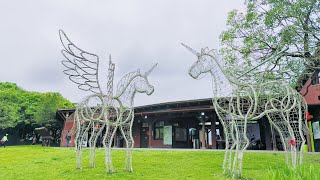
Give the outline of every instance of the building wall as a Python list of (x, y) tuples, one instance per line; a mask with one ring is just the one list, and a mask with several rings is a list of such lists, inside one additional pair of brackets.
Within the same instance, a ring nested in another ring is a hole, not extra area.
[(163, 140), (156, 140), (152, 139), (150, 147), (153, 148), (170, 148), (173, 146), (171, 145), (165, 145), (163, 144)]
[[(311, 120), (311, 124), (312, 124), (319, 121), (320, 119), (320, 84), (311, 85), (311, 79), (309, 79), (305, 84), (299, 93), (303, 95), (309, 107), (308, 108), (309, 113), (314, 117)], [(314, 139), (314, 145), (315, 149), (316, 152), (320, 152), (320, 139), (315, 139), (313, 138), (315, 137), (310, 137)], [(308, 128), (314, 128), (312, 126)]]
[[(149, 123), (149, 147), (152, 148), (170, 148), (173, 146), (171, 145), (164, 145), (163, 139), (159, 140), (156, 140), (155, 137), (154, 127), (154, 123)], [(160, 120), (160, 121), (164, 121), (164, 125), (167, 126), (172, 124), (168, 123), (168, 121), (164, 120)]]
[[(74, 118), (73, 114), (68, 117), (67, 118), (64, 124), (64, 126), (62, 130), (61, 136), (60, 139), (61, 137), (60, 146), (62, 147), (66, 147), (66, 138), (65, 138), (67, 133), (71, 130), (74, 124)], [(71, 134), (71, 139), (69, 143), (69, 147), (73, 147), (75, 146), (74, 142), (75, 136), (75, 134)]]
[(135, 148), (139, 148), (140, 146), (140, 138), (141, 140), (140, 133), (140, 125), (141, 124), (137, 123), (134, 122), (133, 124), (132, 131), (134, 142), (134, 146)]
[[(189, 131), (188, 133), (189, 128), (192, 128), (199, 129), (199, 123), (197, 119), (193, 118), (182, 118), (178, 119), (160, 119), (148, 121), (143, 121), (144, 123), (148, 122), (149, 127), (148, 128), (148, 143), (147, 147), (150, 148), (192, 148), (192, 142), (189, 138)], [(172, 126), (172, 144), (170, 145), (165, 145), (163, 139), (157, 140), (155, 138), (154, 126), (155, 122), (159, 122), (157, 121), (164, 121), (164, 126)], [(134, 120), (133, 131), (133, 138), (134, 136), (135, 143), (134, 147), (138, 148), (142, 147), (141, 142), (141, 140), (142, 122), (138, 122), (138, 120)], [(187, 141), (176, 141), (175, 138), (176, 128), (179, 128), (186, 129), (187, 134), (186, 135)], [(197, 138), (199, 141), (199, 131), (197, 130), (196, 140)], [(214, 148), (216, 148), (216, 145), (214, 145)]]
[[(163, 144), (163, 140), (155, 140), (154, 137), (154, 127), (153, 129), (154, 124), (153, 123), (149, 123), (148, 132), (148, 147), (151, 148), (170, 148), (173, 146), (171, 145), (165, 145)], [(134, 146), (136, 148), (140, 148), (142, 147), (141, 142), (141, 135), (142, 127), (141, 123), (136, 120), (135, 120), (133, 124), (132, 133), (133, 133), (134, 143), (135, 141)]]
[(307, 102), (308, 105), (319, 105), (320, 103), (320, 84), (313, 85), (309, 85), (311, 84), (311, 80), (309, 79), (300, 91), (300, 92), (304, 97)]
[(318, 136), (319, 132), (315, 132), (318, 131), (319, 131), (319, 129), (317, 130), (314, 128), (317, 126), (313, 127), (314, 123), (320, 123), (319, 120), (320, 122), (320, 106), (310, 106), (309, 109), (310, 114), (314, 117), (311, 120), (311, 127), (313, 131), (313, 137), (312, 137), (314, 140), (314, 147), (316, 152), (320, 152), (320, 140)]
[[(137, 107), (136, 116), (133, 125), (132, 130), (135, 148), (147, 147), (152, 148), (193, 148), (193, 146), (199, 149), (199, 142), (205, 142), (206, 148), (223, 148), (224, 144), (223, 139), (223, 129), (212, 108), (212, 103), (210, 98), (202, 101), (175, 102), (163, 104), (146, 106), (147, 107)], [(155, 131), (154, 124), (160, 121), (164, 121), (163, 126), (172, 126), (172, 145), (165, 145), (163, 139), (159, 140), (155, 140)], [(200, 138), (199, 131), (202, 127), (198, 118), (201, 113), (205, 111), (206, 117), (209, 117), (208, 122), (212, 121), (210, 126), (209, 122), (206, 126), (206, 136), (208, 136), (209, 142)], [(72, 114), (66, 120), (62, 133), (61, 140), (61, 146), (66, 146), (66, 141), (65, 137), (67, 132), (72, 128), (74, 122)], [(124, 146), (122, 137), (119, 130), (115, 145), (117, 147), (122, 147)], [(215, 139), (217, 138), (216, 129), (219, 129), (221, 139)], [(72, 137), (70, 146), (74, 146), (74, 136)], [(181, 138), (181, 134), (186, 134), (186, 140)], [(73, 113), (71, 109), (68, 111), (64, 111), (64, 113)], [(61, 115), (62, 120), (66, 118), (65, 115)], [(219, 146), (215, 143), (219, 140)], [(183, 132), (185, 128), (186, 132)], [(212, 130), (210, 133), (209, 129)]]

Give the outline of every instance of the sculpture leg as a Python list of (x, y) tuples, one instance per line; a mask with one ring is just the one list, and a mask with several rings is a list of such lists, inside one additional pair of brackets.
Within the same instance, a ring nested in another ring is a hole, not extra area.
[[(97, 141), (97, 140), (102, 132), (105, 126), (105, 123), (102, 124), (98, 123), (100, 128), (93, 130), (93, 132), (89, 141), (90, 143), (90, 167), (96, 167), (95, 160), (95, 152)], [(96, 124), (97, 124), (97, 123), (93, 123)], [(92, 128), (94, 129), (94, 127)]]
[[(288, 143), (290, 148), (291, 160), (291, 164), (288, 164), (288, 166), (292, 166), (295, 170), (297, 163), (297, 146), (301, 145), (301, 141), (299, 131), (298, 129), (299, 125), (298, 119), (295, 118), (296, 114), (294, 111), (292, 114), (292, 111), (287, 111), (286, 113), (282, 113), (283, 118), (284, 118), (287, 125), (288, 137)], [(293, 110), (296, 110), (294, 107)]]
[(298, 111), (298, 117), (297, 119), (299, 123), (298, 129), (299, 133), (299, 136), (301, 140), (301, 142), (300, 149), (299, 146), (299, 144), (297, 144), (298, 149), (299, 148), (299, 152), (298, 157), (297, 165), (300, 166), (302, 165), (303, 155), (303, 149), (306, 142), (306, 140), (304, 134), (306, 134), (308, 133), (308, 129), (306, 123), (306, 118), (307, 120), (306, 113), (308, 110), (308, 108), (303, 98), (298, 93), (299, 98)]
[(225, 129), (226, 144), (225, 153), (224, 159), (223, 166), (224, 173), (229, 172), (231, 172), (232, 168), (232, 158), (233, 152), (236, 147), (236, 140), (233, 131), (234, 133), (234, 125), (233, 127), (232, 123), (228, 123)]
[(95, 131), (97, 131), (96, 128), (96, 123), (94, 122), (92, 122), (92, 128), (91, 137), (89, 139), (89, 143), (90, 159), (89, 161), (90, 167), (95, 167), (95, 145), (94, 140), (97, 132)]
[(90, 157), (90, 167), (94, 167), (96, 166), (95, 163), (95, 152), (97, 139), (101, 133), (101, 130), (102, 132), (104, 126), (100, 126), (100, 123), (98, 122), (93, 122), (92, 125), (92, 131), (91, 136), (89, 140)]
[(305, 143), (306, 145), (306, 140), (304, 136), (304, 129), (305, 129), (307, 133), (307, 129), (308, 129), (306, 125), (303, 121), (302, 119), (302, 123), (300, 120), (301, 125), (301, 129), (299, 130), (301, 138), (302, 138), (302, 141), (299, 154), (299, 166), (303, 165), (302, 164), (303, 158), (303, 152), (304, 148), (303, 150)]
[(75, 140), (76, 156), (76, 168), (81, 169), (82, 167), (82, 148), (84, 140), (86, 137), (88, 131), (90, 127), (90, 123), (92, 122), (84, 122), (81, 124), (79, 120), (77, 123), (77, 132)]
[(232, 149), (231, 151), (230, 145), (232, 142), (231, 138), (229, 137), (228, 133), (225, 133), (225, 151), (223, 163), (223, 172), (226, 173), (228, 171), (230, 171), (230, 160), (232, 153)]
[(120, 129), (126, 143), (126, 162), (125, 160), (126, 166), (126, 171), (132, 172), (133, 171), (132, 166), (132, 151), (134, 143), (134, 141), (132, 135), (132, 126), (131, 124), (129, 125), (124, 125), (120, 127)]
[(80, 134), (82, 134), (81, 131), (81, 126), (78, 118), (76, 115), (76, 120), (75, 122), (77, 127), (76, 130), (76, 135), (74, 140), (75, 144), (76, 156), (76, 168), (81, 169), (81, 144), (80, 140), (81, 140)]
[(287, 152), (285, 155), (286, 163), (287, 165), (291, 165), (289, 163), (288, 154), (288, 149), (289, 151), (288, 145), (291, 138), (288, 130), (289, 129), (288, 126), (290, 126), (282, 117), (280, 112), (273, 112), (275, 113), (270, 113), (266, 114), (267, 117), (270, 123), (278, 133), (283, 147), (283, 149), (286, 153)]
[[(294, 169), (296, 168), (297, 162), (297, 149), (295, 144), (292, 144), (290, 143), (291, 160), (292, 160), (291, 164)], [(289, 141), (295, 141), (295, 139), (291, 140)]]
[(235, 150), (235, 154), (233, 160), (232, 168), (231, 173), (234, 175), (237, 170), (238, 156), (239, 151), (240, 147), (240, 143), (239, 145), (240, 139), (239, 130), (237, 126), (238, 126), (237, 122), (235, 120), (235, 123), (233, 125), (235, 134), (234, 135)]
[(224, 113), (220, 113), (222, 112), (217, 111), (217, 114), (220, 120), (223, 127), (224, 138), (225, 142), (225, 151), (223, 163), (222, 167), (223, 169), (223, 173), (227, 173), (227, 172), (231, 171), (232, 154), (234, 147), (235, 149), (235, 144), (233, 132), (234, 129), (232, 124), (230, 120), (227, 120), (222, 117), (224, 117), (228, 116)]
[(234, 159), (235, 159), (233, 170), (234, 175), (239, 176), (241, 176), (242, 172), (242, 168), (243, 154), (244, 152), (247, 148), (249, 144), (249, 140), (248, 140), (246, 132), (247, 132), (247, 121), (246, 119), (242, 121), (238, 121), (235, 125), (237, 138), (237, 151)]
[(112, 162), (111, 149), (112, 141), (117, 129), (118, 128), (110, 125), (107, 125), (106, 130), (105, 137), (104, 135), (103, 143), (105, 150), (105, 157), (106, 171), (107, 173), (111, 173), (115, 172), (113, 166)]
[(294, 138), (290, 143), (291, 150), (292, 162), (293, 168), (297, 168), (295, 167), (302, 165), (303, 147), (306, 141), (304, 136), (303, 129), (305, 124), (303, 122), (306, 118), (303, 112), (302, 111), (307, 107), (303, 107), (301, 103), (296, 103), (294, 108), (287, 112), (287, 117), (290, 122), (291, 127)]
[(229, 102), (233, 102), (233, 100), (232, 98), (227, 100), (228, 103), (224, 103), (224, 101), (221, 102), (220, 107), (224, 107), (224, 109), (228, 109), (227, 113), (223, 111), (219, 111), (217, 110), (216, 112), (220, 120), (223, 127), (225, 139), (225, 143), (226, 147), (225, 148), (225, 152), (223, 164), (223, 172), (226, 173), (232, 172), (232, 162), (233, 152), (236, 147), (236, 140), (234, 132), (235, 131), (234, 124), (234, 120), (233, 116), (229, 115), (234, 111), (233, 104), (232, 104)]
[(299, 162), (300, 166), (302, 165), (303, 155), (303, 149), (306, 142), (305, 136), (304, 135), (309, 133), (309, 129), (308, 131), (306, 112), (308, 112), (308, 107), (303, 97), (301, 96), (300, 95), (301, 110), (299, 118), (300, 127), (301, 126), (299, 130), (301, 138), (302, 138), (302, 143), (300, 149), (300, 153)]

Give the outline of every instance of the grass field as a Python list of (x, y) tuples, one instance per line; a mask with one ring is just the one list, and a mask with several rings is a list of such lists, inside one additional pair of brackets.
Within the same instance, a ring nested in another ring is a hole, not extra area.
[[(143, 150), (135, 149), (133, 152), (133, 163), (134, 173), (129, 173), (124, 171), (125, 163), (124, 165), (125, 154), (125, 150), (112, 150), (114, 166), (117, 172), (112, 174), (106, 174), (104, 166), (104, 149), (97, 149), (97, 168), (89, 168), (89, 151), (84, 149), (83, 156), (83, 170), (75, 169), (75, 150), (72, 148), (49, 148), (38, 146), (8, 146), (5, 148), (0, 148), (0, 179), (95, 179), (229, 179), (222, 174), (223, 151), (186, 151), (164, 150)], [(270, 176), (270, 172), (277, 171), (285, 168), (284, 157), (284, 153), (262, 153), (246, 152), (244, 157), (243, 166), (243, 179), (268, 179)], [(320, 168), (320, 154), (305, 154), (304, 159), (304, 166), (308, 168), (311, 164), (315, 170)]]

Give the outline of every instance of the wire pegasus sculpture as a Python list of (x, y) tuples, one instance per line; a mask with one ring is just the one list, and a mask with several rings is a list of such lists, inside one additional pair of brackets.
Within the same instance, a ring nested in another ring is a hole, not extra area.
[[(117, 91), (115, 95), (113, 93), (113, 84), (115, 64), (111, 60), (110, 55), (108, 72), (106, 94), (101, 87), (102, 82), (99, 78), (99, 72), (103, 70), (99, 65), (99, 58), (97, 55), (84, 51), (73, 44), (62, 30), (59, 31), (60, 39), (64, 47), (62, 53), (65, 58), (62, 63), (66, 68), (63, 72), (70, 77), (68, 78), (73, 82), (77, 84), (79, 89), (86, 91), (90, 91), (94, 94), (85, 97), (76, 107), (74, 119), (75, 123), (73, 128), (76, 132), (75, 142), (76, 154), (76, 168), (82, 168), (82, 151), (83, 143), (89, 141), (90, 157), (90, 167), (95, 167), (95, 152), (97, 140), (103, 135), (103, 145), (105, 149), (105, 155), (106, 171), (110, 173), (114, 172), (111, 155), (111, 147), (113, 139), (119, 128), (125, 141), (127, 150), (126, 157), (126, 170), (132, 172), (132, 150), (134, 143), (132, 135), (132, 128), (134, 117), (134, 98), (136, 93), (145, 93), (150, 96), (154, 91), (154, 87), (150, 85), (147, 78), (157, 64), (154, 65), (150, 70), (143, 74), (141, 74), (139, 69), (124, 76), (117, 85)], [(88, 140), (89, 131), (92, 134)]]
[[(189, 74), (192, 78), (197, 79), (203, 74), (210, 73), (212, 77), (213, 93), (213, 105), (224, 129), (224, 135), (226, 143), (223, 165), (224, 172), (230, 172), (234, 175), (241, 175), (242, 171), (242, 165), (243, 153), (249, 145), (249, 141), (247, 137), (247, 124), (254, 120), (257, 120), (266, 115), (271, 125), (276, 129), (280, 136), (284, 151), (291, 153), (291, 163), (286, 152), (286, 161), (288, 166), (295, 167), (302, 164), (302, 149), (305, 142), (303, 128), (306, 128), (305, 121), (305, 112), (307, 112), (307, 106), (305, 100), (297, 91), (281, 80), (266, 81), (262, 81), (258, 83), (252, 83), (244, 81), (234, 77), (226, 71), (224, 63), (216, 51), (207, 48), (202, 49), (200, 53), (183, 44), (181, 44), (185, 47), (197, 57), (197, 61), (190, 67)], [(232, 161), (232, 155), (233, 149), (235, 154)]]

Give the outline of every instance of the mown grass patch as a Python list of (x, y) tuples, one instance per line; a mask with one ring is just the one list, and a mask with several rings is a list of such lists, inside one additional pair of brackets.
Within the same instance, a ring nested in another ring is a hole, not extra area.
[[(96, 158), (97, 168), (89, 168), (89, 151), (84, 149), (83, 156), (83, 169), (80, 170), (75, 168), (75, 150), (72, 148), (49, 148), (38, 146), (9, 146), (5, 148), (0, 148), (0, 179), (220, 179), (229, 179), (229, 177), (222, 174), (223, 151), (186, 151), (164, 150), (144, 150), (134, 149), (133, 154), (133, 163), (134, 173), (124, 172), (125, 166), (124, 162), (125, 158), (125, 150), (112, 150), (114, 166), (117, 172), (112, 174), (105, 173), (104, 158), (104, 150), (98, 148)], [(260, 153), (246, 152), (243, 161), (243, 174), (242, 179), (269, 179), (273, 177), (272, 173), (277, 171), (286, 170), (283, 153)], [(306, 154), (304, 157), (304, 164), (306, 168), (311, 165), (315, 169), (320, 168), (320, 158), (319, 154)]]

